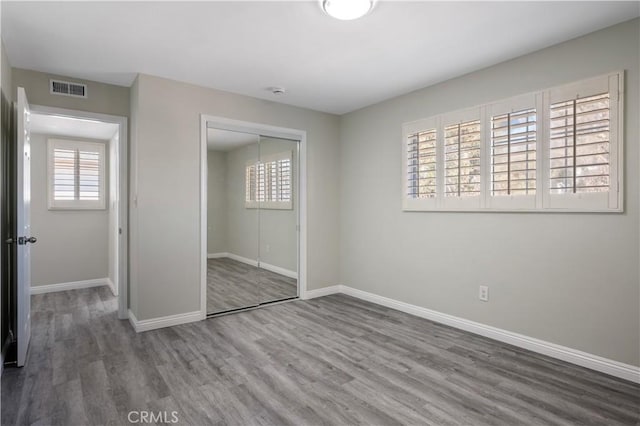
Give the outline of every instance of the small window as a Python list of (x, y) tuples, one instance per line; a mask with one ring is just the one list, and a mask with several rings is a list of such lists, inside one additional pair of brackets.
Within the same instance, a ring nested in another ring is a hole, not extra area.
[(245, 178), (245, 208), (252, 208), (275, 209), (292, 209), (292, 153), (289, 151), (277, 154), (265, 156), (259, 161), (249, 163), (246, 167)]
[(105, 209), (105, 144), (91, 142), (48, 139), (48, 149), (49, 209)]

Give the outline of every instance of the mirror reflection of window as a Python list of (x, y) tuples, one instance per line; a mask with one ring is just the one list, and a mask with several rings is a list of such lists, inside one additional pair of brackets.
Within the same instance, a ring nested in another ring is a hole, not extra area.
[(247, 208), (281, 209), (292, 209), (292, 151), (287, 151), (249, 162), (246, 166), (245, 173), (245, 204)]

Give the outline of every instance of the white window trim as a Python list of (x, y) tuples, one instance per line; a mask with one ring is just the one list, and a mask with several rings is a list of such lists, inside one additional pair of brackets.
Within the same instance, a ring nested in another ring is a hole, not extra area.
[[(290, 176), (291, 195), (289, 201), (269, 201), (247, 200), (245, 192), (245, 209), (260, 209), (283, 210), (293, 210), (294, 174), (293, 154), (291, 150), (278, 153), (265, 155), (258, 160), (251, 160), (246, 162), (245, 169), (245, 173), (247, 167), (256, 166), (261, 163), (278, 162), (276, 161), (288, 159), (291, 167)], [(246, 181), (245, 183), (245, 190), (246, 192)], [(245, 174), (245, 180), (246, 178), (246, 172)]]
[[(624, 172), (623, 168), (624, 144), (623, 131), (624, 119), (624, 71), (618, 71), (588, 79), (534, 92), (528, 93), (474, 107), (402, 124), (402, 169), (401, 184), (402, 210), (407, 211), (476, 212), (565, 212), (620, 213), (624, 211)], [(608, 90), (610, 94), (610, 188), (609, 192), (554, 195), (549, 194), (549, 109), (552, 99), (563, 94), (574, 96), (587, 88), (584, 97), (600, 89), (601, 93)], [(490, 196), (490, 123), (492, 111), (498, 111), (508, 104), (515, 110), (528, 97), (535, 97), (535, 104), (537, 117), (536, 196)], [(458, 200), (452, 201), (444, 200), (444, 127), (454, 121), (466, 116), (474, 110), (479, 112), (481, 123), (481, 196), (477, 206), (467, 201)], [(407, 141), (408, 135), (433, 128), (437, 128), (437, 196), (433, 198), (415, 199), (407, 197), (408, 178)]]
[[(105, 147), (105, 143), (96, 142), (78, 141), (50, 138), (47, 142), (47, 164), (48, 196), (48, 210), (102, 210), (106, 209), (105, 176), (106, 176)], [(99, 183), (100, 199), (95, 201), (81, 200), (55, 200), (54, 179), (54, 151), (56, 148), (61, 149), (84, 149), (98, 152), (100, 157), (99, 172)]]

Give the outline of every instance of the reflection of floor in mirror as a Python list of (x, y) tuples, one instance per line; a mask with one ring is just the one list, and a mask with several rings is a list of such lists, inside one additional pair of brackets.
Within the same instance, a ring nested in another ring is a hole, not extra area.
[(262, 269), (228, 258), (217, 258), (207, 260), (207, 313), (219, 312), (251, 306), (270, 301), (285, 299), (297, 296), (297, 280), (269, 271)]

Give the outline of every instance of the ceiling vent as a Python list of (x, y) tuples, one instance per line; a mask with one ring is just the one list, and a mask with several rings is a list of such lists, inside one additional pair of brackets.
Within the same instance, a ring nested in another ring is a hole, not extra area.
[(65, 81), (50, 79), (50, 92), (51, 94), (68, 96), (82, 98), (87, 98), (87, 86), (84, 84), (74, 83)]

